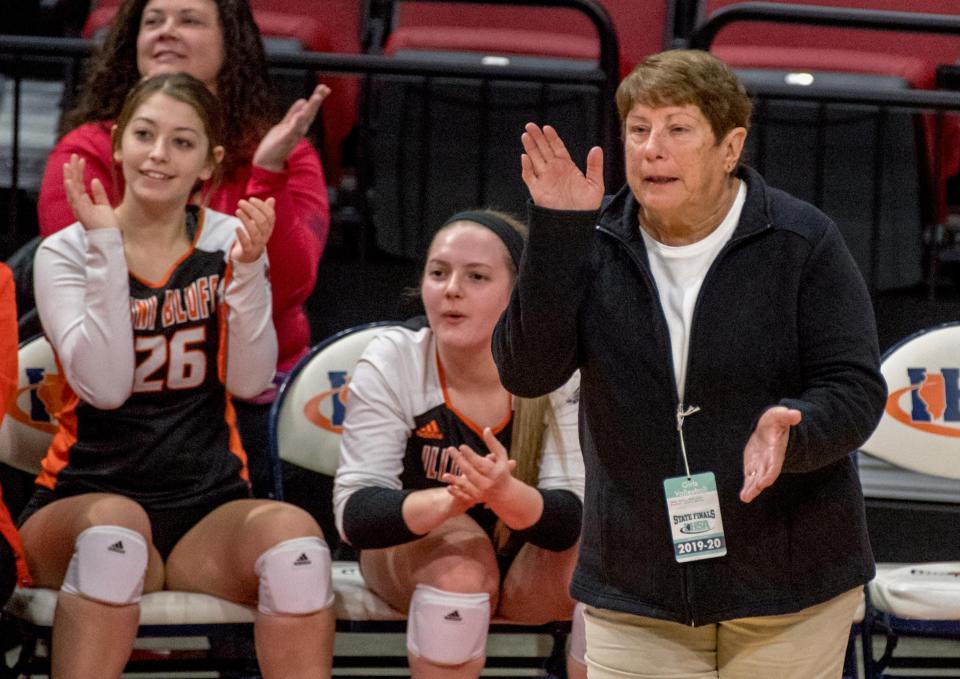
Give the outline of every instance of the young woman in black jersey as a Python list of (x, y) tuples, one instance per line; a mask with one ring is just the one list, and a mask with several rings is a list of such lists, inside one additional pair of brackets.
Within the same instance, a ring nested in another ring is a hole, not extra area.
[(285, 503), (252, 499), (231, 398), (255, 396), (272, 381), (278, 347), (273, 326), (265, 249), (274, 221), (273, 199), (241, 201), (235, 218), (187, 203), (198, 182), (214, 178), (224, 153), (218, 100), (194, 77), (177, 73), (143, 80), (131, 91), (113, 129), (114, 160), (126, 183), (122, 201), (113, 209), (98, 178), (86, 190), (82, 162), (75, 155), (64, 167), (65, 187), (78, 222), (43, 241), (36, 258), (37, 309), (65, 376), (57, 433), (37, 480), (39, 489), (25, 511), (21, 531), (29, 565), (36, 585), (61, 588), (53, 626), (53, 677), (119, 677), (129, 655), (138, 627), (140, 595), (165, 588), (201, 592), (257, 607), (254, 636), (263, 677), (330, 677), (334, 625), (328, 549), (317, 524), (306, 512)]
[[(487, 629), (491, 614), (527, 624), (570, 618), (574, 604), (567, 592), (579, 538), (583, 469), (577, 433), (579, 387), (576, 376), (550, 395), (531, 400), (514, 397), (501, 385), (491, 351), (491, 333), (508, 301), (524, 243), (523, 226), (505, 215), (484, 210), (457, 214), (439, 230), (429, 249), (420, 288), (427, 319), (383, 332), (367, 347), (351, 379), (335, 492), (335, 516), (343, 538), (360, 550), (360, 562), (367, 584), (396, 609), (408, 612), (408, 654), (412, 675), (418, 679), (478, 677), (484, 666)], [(582, 663), (569, 662), (571, 676), (585, 676)]]

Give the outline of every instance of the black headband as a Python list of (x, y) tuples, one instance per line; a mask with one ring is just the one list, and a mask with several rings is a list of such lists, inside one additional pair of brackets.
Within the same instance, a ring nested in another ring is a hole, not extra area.
[(515, 265), (519, 269), (520, 261), (524, 247), (524, 237), (505, 220), (489, 212), (468, 210), (456, 213), (441, 226), (441, 229), (452, 223), (459, 221), (470, 221), (486, 227), (495, 233), (505, 245)]

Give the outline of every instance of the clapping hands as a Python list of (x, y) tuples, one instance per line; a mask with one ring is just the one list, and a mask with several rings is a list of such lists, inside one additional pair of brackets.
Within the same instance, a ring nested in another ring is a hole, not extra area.
[(231, 258), (235, 261), (245, 263), (251, 263), (257, 260), (262, 255), (273, 229), (275, 221), (274, 198), (263, 200), (253, 197), (246, 200), (239, 200), (236, 215), (243, 224), (243, 228), (236, 228), (237, 239), (231, 250)]
[(515, 481), (512, 473), (516, 466), (516, 460), (510, 460), (506, 450), (488, 427), (483, 430), (483, 439), (489, 451), (486, 456), (482, 456), (466, 445), (450, 449), (453, 458), (460, 467), (461, 475), (444, 474), (441, 480), (448, 484), (447, 491), (458, 500), (471, 506), (482, 503), (494, 507), (506, 497), (510, 484)]
[(321, 84), (316, 87), (308, 99), (298, 99), (290, 108), (282, 120), (270, 129), (261, 141), (253, 156), (253, 165), (275, 172), (282, 172), (287, 158), (296, 145), (306, 134), (313, 122), (323, 101), (330, 93), (330, 88)]

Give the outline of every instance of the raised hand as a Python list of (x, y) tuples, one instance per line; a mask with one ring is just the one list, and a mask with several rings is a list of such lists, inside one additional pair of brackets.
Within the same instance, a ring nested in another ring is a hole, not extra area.
[(453, 458), (460, 468), (461, 475), (445, 474), (441, 480), (448, 484), (448, 490), (456, 499), (473, 504), (482, 503), (489, 505), (495, 505), (503, 499), (513, 478), (512, 473), (516, 466), (516, 461), (509, 459), (507, 451), (488, 427), (483, 430), (483, 439), (490, 453), (482, 457), (466, 444), (450, 451)]
[(273, 229), (275, 221), (274, 198), (269, 198), (265, 201), (252, 196), (249, 200), (239, 200), (236, 214), (243, 224), (243, 228), (236, 228), (237, 239), (231, 250), (231, 257), (235, 262), (251, 263), (259, 259), (265, 248)]
[(587, 156), (586, 174), (582, 173), (571, 158), (567, 149), (554, 128), (546, 124), (542, 129), (533, 123), (527, 123), (521, 140), (525, 153), (521, 155), (522, 177), (530, 192), (535, 204), (542, 207), (561, 210), (596, 210), (600, 206), (604, 193), (603, 168), (603, 151), (598, 147), (592, 147)]
[(780, 475), (785, 457), (790, 427), (797, 425), (801, 421), (802, 415), (800, 411), (779, 406), (767, 409), (760, 418), (755, 429), (745, 447), (743, 461), (744, 485), (739, 495), (743, 502), (748, 503), (758, 496), (764, 489), (772, 485)]
[(329, 87), (321, 84), (316, 87), (308, 99), (299, 99), (293, 103), (282, 120), (271, 128), (262, 139), (255, 152), (252, 161), (254, 165), (275, 172), (282, 172), (287, 158), (298, 142), (304, 137), (314, 120), (322, 103), (331, 91)]
[(84, 175), (85, 161), (76, 154), (72, 154), (69, 162), (64, 164), (63, 168), (64, 184), (68, 202), (76, 218), (88, 231), (100, 229), (115, 228), (120, 228), (116, 214), (108, 199), (105, 189), (98, 178), (94, 178), (91, 183), (92, 198), (86, 191), (84, 183)]

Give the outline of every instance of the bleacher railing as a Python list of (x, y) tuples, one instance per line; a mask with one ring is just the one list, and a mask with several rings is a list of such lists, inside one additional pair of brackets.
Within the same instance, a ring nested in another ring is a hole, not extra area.
[(879, 30), (954, 35), (960, 34), (960, 16), (953, 15), (794, 4), (763, 2), (743, 2), (722, 7), (695, 28), (689, 39), (690, 48), (708, 50), (721, 29), (733, 23), (752, 21), (758, 21), (789, 24), (801, 24), (841, 28), (857, 28)]

